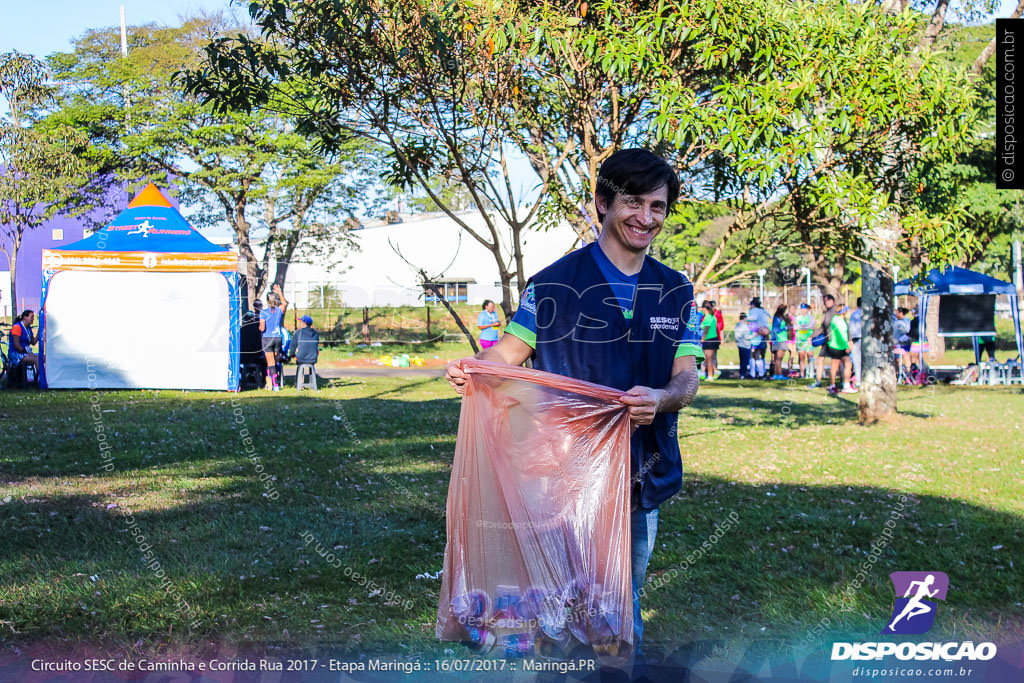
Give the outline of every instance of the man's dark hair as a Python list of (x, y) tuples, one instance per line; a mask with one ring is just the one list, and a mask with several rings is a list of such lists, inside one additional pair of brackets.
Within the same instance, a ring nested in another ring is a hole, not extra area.
[(862, 306), (862, 297), (858, 297), (856, 301), (856, 307), (859, 308)]
[(495, 302), (491, 301), (493, 300), (485, 299), (482, 305), (482, 310), (485, 310), (488, 304), (491, 304)]
[[(605, 199), (609, 205), (613, 202), (616, 194), (629, 195), (640, 195), (652, 192), (663, 186), (668, 188), (668, 211), (679, 197), (680, 186), (678, 178), (673, 170), (665, 160), (646, 149), (634, 148), (620, 150), (611, 155), (601, 166), (596, 185), (596, 194)], [(605, 214), (598, 209), (598, 218), (602, 222)]]
[(823, 301), (827, 299), (827, 300), (831, 300), (834, 303), (836, 300), (834, 296), (831, 294), (827, 293), (823, 295)]

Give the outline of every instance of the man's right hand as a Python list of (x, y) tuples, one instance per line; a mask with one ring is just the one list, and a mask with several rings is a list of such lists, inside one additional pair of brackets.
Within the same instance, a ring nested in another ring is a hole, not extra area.
[[(518, 366), (523, 364), (533, 353), (533, 348), (514, 335), (504, 334), (499, 340), (497, 344), (481, 351), (475, 356), (476, 359), (502, 363)], [(446, 378), (454, 390), (460, 395), (464, 395), (468, 376), (463, 369), (462, 364), (465, 358), (448, 362), (446, 369)]]
[(462, 367), (462, 363), (464, 359), (458, 359), (448, 363), (446, 367), (446, 379), (458, 395), (462, 395), (465, 393), (468, 376), (464, 371)]

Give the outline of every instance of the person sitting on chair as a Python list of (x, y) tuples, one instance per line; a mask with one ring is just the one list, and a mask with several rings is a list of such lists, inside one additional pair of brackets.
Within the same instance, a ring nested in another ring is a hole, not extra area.
[(9, 365), (12, 371), (21, 364), (32, 367), (38, 377), (38, 356), (32, 351), (31, 346), (39, 342), (32, 329), (35, 317), (34, 310), (24, 310), (9, 331), (8, 356)]
[(296, 330), (292, 336), (290, 347), (292, 357), (298, 365), (315, 365), (318, 359), (319, 333), (313, 327), (313, 321), (310, 316), (304, 315), (299, 319), (305, 326)]

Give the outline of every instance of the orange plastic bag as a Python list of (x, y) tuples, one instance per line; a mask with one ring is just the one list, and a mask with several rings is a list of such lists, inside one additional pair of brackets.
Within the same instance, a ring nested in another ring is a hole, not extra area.
[(575, 641), (603, 647), (605, 652), (621, 652), (633, 642), (630, 543), (630, 424), (627, 407), (616, 400), (621, 391), (550, 373), (469, 359), (462, 364), (469, 378), (463, 401), (447, 503), (447, 540), (436, 630), (438, 639), (468, 642), (480, 650), (511, 656), (526, 656), (539, 652), (566, 651)]

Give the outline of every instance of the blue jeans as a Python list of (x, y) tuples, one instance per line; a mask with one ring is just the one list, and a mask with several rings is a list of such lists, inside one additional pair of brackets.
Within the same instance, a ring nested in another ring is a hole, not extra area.
[(751, 375), (749, 367), (751, 356), (751, 352), (750, 348), (738, 347), (739, 355), (739, 366), (740, 378), (743, 379), (749, 378)]
[(634, 646), (635, 658), (634, 671), (643, 661), (643, 656), (640, 651), (643, 629), (643, 624), (641, 614), (639, 590), (643, 587), (649, 561), (654, 547), (658, 523), (658, 508), (647, 510), (639, 508), (631, 513), (631, 553), (633, 609)]

